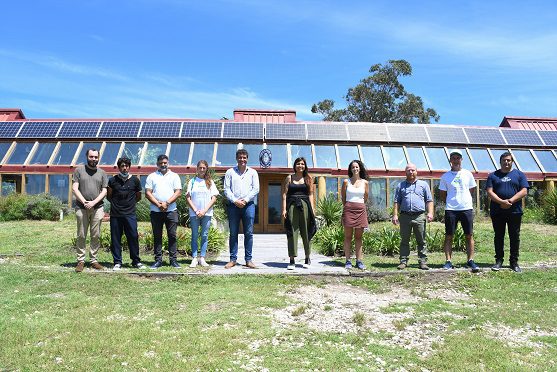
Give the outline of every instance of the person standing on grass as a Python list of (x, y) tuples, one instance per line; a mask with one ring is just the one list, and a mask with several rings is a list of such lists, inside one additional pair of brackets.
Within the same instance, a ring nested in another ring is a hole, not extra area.
[(177, 229), (179, 221), (176, 200), (181, 196), (182, 188), (179, 176), (175, 173), (168, 169), (169, 158), (164, 154), (157, 157), (157, 164), (158, 170), (150, 174), (147, 178), (145, 186), (145, 196), (151, 202), (150, 209), (150, 216), (153, 233), (155, 263), (149, 268), (158, 270), (162, 265), (162, 240), (163, 226), (165, 224), (168, 238), (168, 248), (170, 259), (170, 265), (175, 268), (181, 268), (177, 261)]
[[(433, 221), (433, 201), (431, 191), (427, 182), (417, 179), (417, 166), (409, 162), (405, 167), (406, 180), (400, 182), (395, 191), (394, 206), (392, 221), (393, 225), (400, 225), (400, 234), (401, 238), (400, 247), (400, 263), (396, 269), (402, 270), (407, 267), (410, 253), (410, 239), (412, 230), (417, 241), (419, 261), (419, 268), (423, 270), (429, 270), (427, 263), (426, 228), (426, 223)], [(400, 209), (400, 220), (398, 216)]]
[(487, 194), (491, 200), (490, 205), (490, 214), (494, 231), (495, 263), (492, 267), (492, 271), (498, 271), (502, 268), (504, 256), (504, 242), (505, 230), (508, 225), (508, 230), (510, 246), (510, 269), (518, 273), (522, 271), (518, 264), (520, 239), (520, 231), (523, 211), (522, 210), (522, 200), (527, 194), (529, 186), (528, 181), (524, 173), (517, 169), (512, 169), (513, 163), (513, 158), (511, 152), (504, 152), (500, 157), (500, 169), (488, 175), (486, 186)]
[(368, 222), (366, 204), (369, 192), (368, 177), (364, 164), (358, 160), (353, 160), (348, 167), (348, 173), (349, 179), (345, 179), (342, 186), (341, 193), (343, 207), (342, 218), (342, 223), (344, 227), (344, 251), (346, 259), (345, 268), (352, 269), (351, 254), (351, 248), (352, 238), (354, 235), (356, 260), (356, 267), (361, 270), (365, 270), (365, 266), (362, 261), (363, 257), (362, 248), (362, 237), (364, 229), (368, 227)]
[(225, 266), (226, 269), (230, 269), (236, 265), (238, 249), (238, 238), (240, 222), (241, 220), (244, 234), (245, 261), (248, 268), (257, 268), (252, 259), (253, 237), (253, 229), (255, 214), (255, 204), (259, 190), (259, 180), (257, 170), (247, 166), (248, 158), (248, 152), (244, 149), (239, 149), (236, 153), (237, 166), (229, 169), (225, 172), (224, 191), (226, 197), (229, 202), (228, 209), (229, 227), (230, 233), (229, 238), (230, 260)]
[(85, 264), (87, 231), (90, 230), (90, 248), (89, 255), (92, 268), (98, 270), (104, 270), (104, 268), (97, 260), (97, 253), (100, 247), (100, 241), (101, 223), (104, 216), (103, 200), (107, 192), (108, 179), (106, 173), (101, 169), (97, 167), (99, 159), (99, 151), (92, 148), (87, 150), (86, 155), (87, 160), (85, 164), (76, 168), (73, 175), (73, 179), (72, 190), (76, 199), (77, 239), (76, 249), (77, 251), (77, 265), (75, 269), (76, 272), (82, 272)]
[(315, 214), (313, 179), (308, 173), (306, 158), (300, 157), (294, 161), (294, 175), (288, 175), (283, 183), (282, 192), (282, 216), (284, 221), (288, 243), (288, 252), (290, 260), (287, 269), (294, 270), (295, 266), (295, 257), (297, 257), (298, 245), (298, 237), (301, 236), (304, 247), (305, 255), (304, 268), (310, 268), (311, 262), (310, 256), (311, 252), (311, 244), (310, 242), (316, 231)]
[(442, 175), (440, 182), (440, 199), (445, 202), (445, 235), (444, 248), (446, 259), (443, 269), (448, 270), (455, 268), (451, 262), (452, 256), (452, 246), (454, 234), (456, 230), (458, 221), (460, 221), (466, 240), (467, 260), (467, 266), (473, 272), (478, 272), (479, 268), (473, 259), (474, 255), (473, 222), (474, 217), (472, 193), (477, 185), (471, 172), (462, 168), (462, 151), (455, 149), (450, 152), (450, 160), (451, 170)]
[(108, 182), (107, 199), (111, 202), (110, 216), (111, 248), (114, 264), (113, 270), (117, 271), (122, 269), (122, 246), (121, 244), (122, 236), (124, 232), (127, 239), (132, 267), (140, 269), (144, 268), (139, 255), (139, 243), (137, 225), (136, 204), (141, 198), (141, 192), (142, 188), (139, 178), (130, 174), (131, 160), (126, 157), (118, 158), (117, 165), (120, 173), (110, 178)]
[[(213, 206), (219, 193), (214, 182), (211, 178), (207, 161), (201, 159), (197, 164), (197, 173), (189, 182), (186, 189), (186, 197), (189, 207), (189, 218), (192, 231), (191, 242), (192, 256), (193, 258), (190, 267), (196, 267), (198, 264), (205, 267), (210, 265), (205, 260), (208, 242), (208, 235), (213, 213)], [(198, 239), (200, 226), (201, 228), (201, 248), (199, 260), (198, 257)]]

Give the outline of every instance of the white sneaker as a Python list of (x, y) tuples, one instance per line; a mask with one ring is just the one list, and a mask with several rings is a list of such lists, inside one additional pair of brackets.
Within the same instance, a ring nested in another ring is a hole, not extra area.
[(146, 266), (140, 262), (132, 266), (135, 268), (138, 269), (145, 269)]
[(204, 257), (200, 257), (198, 261), (201, 266), (206, 267), (211, 266), (206, 262)]
[(190, 268), (195, 268), (198, 264), (198, 258), (196, 257), (195, 256), (192, 260), (191, 265), (190, 263)]
[(295, 264), (293, 263), (289, 263), (287, 266), (287, 270), (294, 270), (295, 268)]
[(120, 271), (122, 267), (121, 268), (121, 264), (115, 264), (113, 268), (113, 271)]

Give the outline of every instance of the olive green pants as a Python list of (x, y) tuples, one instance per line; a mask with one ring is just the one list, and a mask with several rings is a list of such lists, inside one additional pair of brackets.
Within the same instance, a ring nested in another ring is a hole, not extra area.
[(306, 201), (302, 201), (302, 210), (298, 209), (294, 204), (291, 204), (288, 211), (288, 217), (292, 226), (292, 237), (288, 236), (288, 251), (289, 257), (296, 257), (298, 249), (298, 237), (301, 236), (306, 257), (309, 257), (311, 252), (311, 248), (309, 239), (307, 225), (308, 227), (309, 211)]

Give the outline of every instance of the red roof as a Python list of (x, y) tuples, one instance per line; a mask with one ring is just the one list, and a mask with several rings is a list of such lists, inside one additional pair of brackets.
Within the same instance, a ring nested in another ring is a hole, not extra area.
[(515, 129), (542, 130), (548, 130), (552, 131), (557, 130), (557, 118), (547, 118), (525, 117), (509, 117), (505, 116), (501, 122), (500, 127), (509, 127)]

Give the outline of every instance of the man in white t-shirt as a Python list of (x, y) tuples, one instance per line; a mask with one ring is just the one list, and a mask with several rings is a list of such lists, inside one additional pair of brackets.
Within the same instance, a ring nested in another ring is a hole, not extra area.
[(462, 151), (455, 149), (450, 152), (450, 160), (451, 170), (442, 175), (440, 182), (440, 199), (445, 202), (445, 234), (444, 249), (446, 257), (446, 262), (443, 268), (447, 270), (453, 269), (454, 267), (451, 261), (452, 255), (452, 244), (458, 221), (460, 221), (466, 239), (467, 259), (467, 266), (474, 272), (478, 272), (479, 268), (474, 261), (473, 219), (474, 218), (472, 192), (476, 186), (475, 178), (470, 171), (462, 168)]

